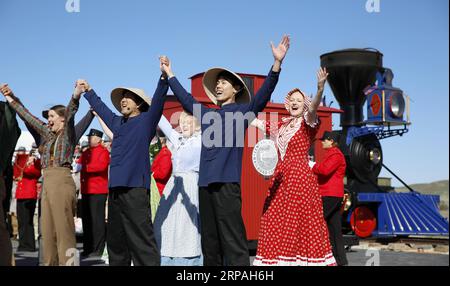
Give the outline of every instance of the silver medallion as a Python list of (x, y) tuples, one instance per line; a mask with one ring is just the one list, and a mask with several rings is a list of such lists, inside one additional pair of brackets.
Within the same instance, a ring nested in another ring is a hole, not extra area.
[(267, 139), (261, 139), (255, 146), (252, 155), (252, 161), (254, 166), (258, 173), (266, 177), (273, 175), (275, 169), (278, 162), (278, 156), (276, 147), (274, 141)]

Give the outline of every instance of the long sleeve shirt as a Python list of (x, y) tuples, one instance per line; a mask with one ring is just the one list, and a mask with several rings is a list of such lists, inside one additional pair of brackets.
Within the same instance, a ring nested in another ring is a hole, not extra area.
[(187, 138), (183, 137), (180, 133), (176, 131), (165, 117), (166, 116), (162, 116), (160, 121), (158, 125), (161, 130), (166, 136), (170, 144), (170, 149), (172, 153), (172, 167), (174, 173), (183, 172), (199, 172), (201, 149), (202, 144), (201, 139), (201, 132), (195, 132), (191, 137)]
[(164, 188), (170, 178), (172, 173), (172, 169), (171, 152), (165, 145), (156, 156), (152, 164), (151, 169), (154, 179), (155, 179), (160, 196), (162, 196)]
[(218, 109), (214, 109), (208, 108), (198, 103), (181, 85), (175, 76), (169, 79), (169, 84), (176, 97), (181, 103), (184, 109), (198, 117), (201, 126), (203, 141), (201, 152), (201, 157), (199, 175), (199, 187), (206, 187), (210, 184), (215, 183), (241, 183), (242, 158), (245, 133), (249, 124), (249, 120), (242, 120), (244, 124), (240, 124), (239, 120), (232, 120), (232, 124), (229, 124), (230, 117), (238, 116), (244, 116), (249, 112), (253, 113), (253, 117), (250, 121), (254, 119), (257, 113), (263, 111), (269, 101), (278, 81), (279, 73), (271, 70), (269, 73), (262, 86), (248, 104), (227, 104)]
[(21, 104), (17, 100), (10, 103), (11, 107), (15, 109), (18, 115), (38, 132), (44, 141), (43, 152), (41, 159), (42, 169), (53, 167), (70, 167), (72, 162), (72, 158), (76, 142), (74, 123), (74, 118), (79, 106), (79, 100), (72, 97), (66, 109), (64, 125), (63, 129), (58, 133), (52, 132), (45, 124), (45, 123), (33, 115)]
[(344, 180), (346, 168), (346, 163), (345, 158), (342, 152), (337, 147), (333, 147), (328, 149), (322, 162), (317, 163), (313, 166), (312, 170), (318, 177), (319, 190), (322, 196), (339, 197), (344, 197)]
[(161, 117), (168, 87), (167, 80), (160, 79), (157, 87), (152, 99), (151, 105), (148, 111), (142, 112), (137, 116), (127, 118), (114, 114), (96, 94), (93, 89), (83, 94), (91, 106), (114, 134), (114, 143), (112, 144), (110, 170), (109, 188), (121, 187), (140, 188), (150, 189), (150, 169), (149, 147), (151, 140), (155, 135), (157, 125)]
[(32, 164), (28, 164), (24, 166), (22, 174), (23, 178), (17, 183), (16, 195), (16, 199), (37, 199), (37, 185), (38, 181), (41, 176), (41, 164), (39, 159), (36, 159)]
[[(75, 125), (75, 129), (76, 143), (77, 141), (78, 143), (82, 136), (86, 131), (92, 122), (94, 116), (91, 111), (88, 111), (84, 117)], [(25, 125), (35, 141), (35, 142), (38, 147), (41, 143), (45, 143), (44, 142), (40, 135), (29, 123), (25, 122)]]
[(81, 186), (81, 190), (82, 194), (108, 194), (108, 169), (110, 162), (110, 157), (109, 153), (107, 149), (101, 145), (90, 148), (83, 152), (80, 158), (80, 160), (82, 167), (80, 177)]

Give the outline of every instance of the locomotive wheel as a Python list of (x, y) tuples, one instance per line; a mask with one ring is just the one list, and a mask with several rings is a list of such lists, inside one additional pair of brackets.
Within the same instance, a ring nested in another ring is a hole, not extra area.
[(376, 217), (370, 208), (366, 206), (360, 206), (355, 208), (351, 216), (350, 221), (351, 226), (353, 230), (357, 236), (363, 238), (371, 236), (371, 235), (375, 229), (377, 224)]

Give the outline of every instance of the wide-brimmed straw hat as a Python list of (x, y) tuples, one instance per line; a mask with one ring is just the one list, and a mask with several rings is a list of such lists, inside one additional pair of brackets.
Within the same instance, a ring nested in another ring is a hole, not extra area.
[(115, 108), (120, 112), (121, 112), (121, 108), (120, 103), (123, 97), (126, 92), (131, 92), (140, 98), (149, 106), (151, 105), (151, 98), (146, 95), (144, 90), (136, 88), (120, 87), (119, 87), (112, 90), (111, 95), (111, 100)]
[(240, 76), (233, 72), (224, 68), (216, 67), (217, 68), (212, 68), (205, 72), (202, 81), (203, 86), (205, 91), (207, 95), (211, 100), (215, 104), (217, 104), (217, 100), (215, 90), (217, 83), (218, 76), (223, 72), (225, 72), (229, 75), (233, 77), (233, 84), (239, 83), (242, 87), (241, 91), (237, 94), (236, 99), (236, 103), (246, 103), (250, 102), (251, 97), (250, 92), (248, 88), (243, 80)]

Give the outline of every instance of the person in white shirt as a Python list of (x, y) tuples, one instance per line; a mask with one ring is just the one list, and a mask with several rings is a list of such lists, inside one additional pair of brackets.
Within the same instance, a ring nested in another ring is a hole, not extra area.
[(198, 182), (201, 147), (201, 137), (200, 126), (197, 120), (190, 114), (183, 112), (180, 116), (179, 122), (181, 133), (177, 132), (172, 126), (166, 118), (162, 116), (158, 126), (165, 135), (168, 141), (168, 146), (172, 154), (172, 161), (173, 171), (171, 176), (164, 189), (156, 215), (154, 225), (156, 240), (161, 252), (161, 265), (164, 266), (174, 265), (179, 266), (203, 266), (203, 261), (201, 247), (199, 204), (198, 192), (199, 192)]

